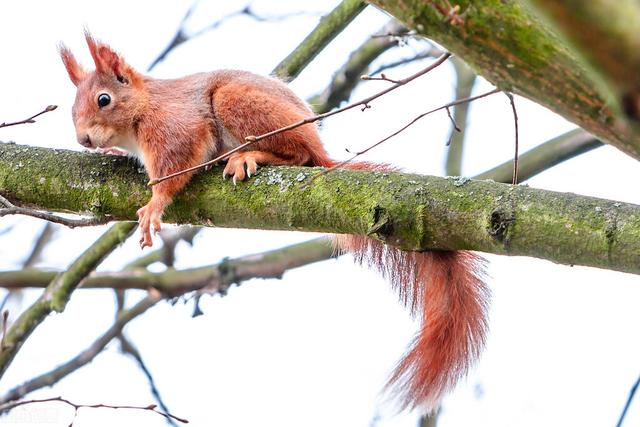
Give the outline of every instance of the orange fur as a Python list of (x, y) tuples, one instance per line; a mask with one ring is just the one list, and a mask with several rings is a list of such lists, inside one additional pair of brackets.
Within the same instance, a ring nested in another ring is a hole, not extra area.
[[(246, 136), (263, 134), (311, 116), (310, 108), (277, 79), (259, 76), (245, 71), (225, 70), (197, 74), (173, 80), (159, 80), (139, 74), (113, 50), (86, 33), (86, 39), (96, 70), (89, 72), (82, 69), (68, 49), (61, 45), (60, 53), (71, 80), (78, 88), (73, 110), (73, 118), (79, 142), (85, 146), (108, 151), (120, 147), (139, 157), (151, 178), (157, 178), (201, 163), (239, 145)], [(378, 269), (399, 293), (401, 300), (421, 322), (421, 328), (411, 347), (390, 378), (388, 386), (404, 407), (433, 408), (445, 392), (451, 389), (478, 356), (485, 339), (488, 291), (482, 279), (483, 260), (468, 252), (405, 252), (362, 236), (337, 236), (336, 241), (340, 248), (354, 253), (356, 260)], [(331, 166), (335, 164), (327, 155), (314, 124), (307, 124), (262, 140), (229, 158), (223, 173), (241, 181), (254, 173), (259, 165), (302, 165)], [(142, 247), (152, 245), (151, 230), (159, 230), (164, 209), (191, 178), (191, 173), (154, 185), (150, 202), (138, 210)], [(346, 166), (354, 169), (389, 170), (389, 166), (364, 163), (354, 163)], [(104, 94), (110, 96), (111, 103), (100, 107), (97, 100)]]
[(483, 280), (483, 260), (478, 255), (464, 251), (447, 251), (419, 252), (403, 251), (362, 236), (341, 235), (337, 237), (338, 246), (354, 254), (356, 261), (374, 268), (387, 278), (398, 293), (401, 301), (421, 323), (420, 329), (403, 359), (399, 362), (386, 387), (399, 402), (402, 408), (420, 407), (426, 410), (434, 409), (444, 394), (452, 389), (459, 379), (465, 376), (472, 363), (477, 359), (484, 345), (487, 326), (486, 314), (489, 291)]

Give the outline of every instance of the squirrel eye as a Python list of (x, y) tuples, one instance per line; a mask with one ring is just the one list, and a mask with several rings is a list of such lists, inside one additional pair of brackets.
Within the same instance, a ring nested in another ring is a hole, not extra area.
[(97, 101), (99, 107), (101, 108), (106, 106), (111, 102), (111, 98), (108, 94), (104, 93), (103, 93), (99, 95)]

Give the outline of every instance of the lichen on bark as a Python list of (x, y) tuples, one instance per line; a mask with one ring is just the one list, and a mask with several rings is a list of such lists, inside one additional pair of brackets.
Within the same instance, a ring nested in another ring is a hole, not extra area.
[[(303, 167), (265, 167), (248, 181), (235, 185), (222, 179), (220, 169), (198, 174), (167, 210), (164, 221), (209, 226), (311, 231), (367, 235), (406, 250), (474, 250), (499, 254), (532, 256), (566, 264), (579, 264), (640, 273), (640, 206), (601, 199), (457, 177), (444, 178), (387, 172), (337, 170), (309, 182), (322, 169)], [(34, 206), (40, 209), (98, 213), (114, 220), (135, 220), (135, 210), (147, 202), (149, 195), (145, 176), (134, 163), (124, 158), (16, 145), (0, 144), (0, 192), (17, 204)]]

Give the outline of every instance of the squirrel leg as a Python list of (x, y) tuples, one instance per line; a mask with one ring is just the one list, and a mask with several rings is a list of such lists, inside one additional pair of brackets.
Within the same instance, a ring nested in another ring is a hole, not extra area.
[(151, 231), (153, 230), (154, 234), (161, 230), (161, 221), (164, 210), (171, 202), (174, 194), (184, 187), (191, 177), (193, 173), (181, 175), (170, 180), (164, 181), (152, 187), (152, 196), (150, 201), (144, 206), (137, 211), (138, 218), (141, 237), (139, 242), (142, 249), (153, 245)]
[(150, 201), (144, 206), (137, 211), (139, 226), (141, 234), (141, 237), (139, 242), (142, 249), (145, 247), (150, 247), (153, 245), (151, 233), (151, 229), (152, 227), (155, 235), (161, 228), (161, 218), (165, 207), (169, 202), (160, 194), (154, 188), (153, 195)]
[(257, 171), (258, 165), (295, 165), (300, 164), (298, 159), (287, 160), (272, 153), (254, 150), (255, 151), (248, 151), (235, 153), (229, 157), (223, 172), (223, 177), (232, 176), (234, 185), (238, 181), (242, 181), (254, 174)]

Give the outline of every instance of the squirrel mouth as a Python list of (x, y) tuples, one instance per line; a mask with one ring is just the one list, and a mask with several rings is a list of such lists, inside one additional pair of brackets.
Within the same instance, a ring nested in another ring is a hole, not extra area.
[(87, 148), (92, 148), (92, 144), (91, 139), (88, 134), (79, 140), (80, 146), (81, 145)]

